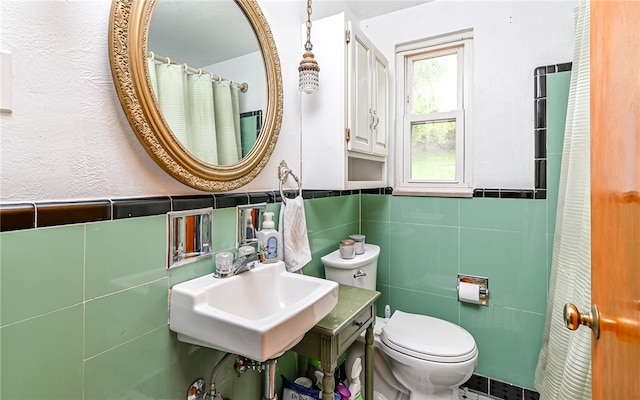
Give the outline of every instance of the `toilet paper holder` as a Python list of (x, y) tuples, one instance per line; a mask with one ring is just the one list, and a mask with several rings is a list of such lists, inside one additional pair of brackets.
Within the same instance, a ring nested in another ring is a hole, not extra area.
[[(456, 288), (458, 299), (458, 301), (470, 303), (475, 304), (479, 304), (488, 307), (489, 290), (489, 286), (488, 277), (484, 277), (464, 274), (458, 274), (457, 279), (458, 284), (457, 284)], [(474, 285), (479, 285), (477, 297), (471, 298), (467, 296), (463, 296), (461, 299), (461, 283), (469, 284)]]

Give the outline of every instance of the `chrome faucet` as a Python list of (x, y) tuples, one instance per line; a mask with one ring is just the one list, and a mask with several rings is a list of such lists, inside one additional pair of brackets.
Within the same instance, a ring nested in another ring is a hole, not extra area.
[(264, 261), (264, 253), (256, 251), (252, 253), (244, 255), (239, 256), (233, 263), (231, 272), (231, 276), (239, 274), (250, 270), (254, 268), (256, 262)]

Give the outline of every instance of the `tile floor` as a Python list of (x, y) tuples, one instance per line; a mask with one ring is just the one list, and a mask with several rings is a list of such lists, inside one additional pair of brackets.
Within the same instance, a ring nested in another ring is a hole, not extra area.
[(454, 389), (454, 399), (457, 400), (493, 400), (498, 398), (493, 398), (480, 394), (476, 393), (472, 391), (467, 388), (460, 388), (458, 389)]

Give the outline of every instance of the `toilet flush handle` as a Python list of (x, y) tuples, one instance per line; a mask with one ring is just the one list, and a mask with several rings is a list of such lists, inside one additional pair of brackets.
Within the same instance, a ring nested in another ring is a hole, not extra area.
[(358, 269), (356, 273), (353, 275), (354, 279), (356, 278), (365, 277), (366, 275), (366, 274), (362, 269)]

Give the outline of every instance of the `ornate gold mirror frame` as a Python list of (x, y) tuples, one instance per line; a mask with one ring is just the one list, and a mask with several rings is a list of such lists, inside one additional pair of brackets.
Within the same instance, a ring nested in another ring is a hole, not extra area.
[(275, 147), (282, 121), (282, 84), (280, 63), (273, 37), (266, 19), (255, 0), (235, 0), (246, 16), (253, 28), (262, 52), (266, 74), (268, 99), (262, 129), (252, 150), (236, 164), (225, 166), (217, 166), (204, 163), (190, 154), (175, 137), (161, 113), (150, 83), (147, 61), (149, 27), (153, 11), (158, 0), (113, 0), (109, 29), (109, 48), (111, 69), (119, 99), (132, 128), (145, 149), (158, 165), (178, 181), (196, 189), (212, 192), (228, 191), (243, 186), (255, 178), (265, 166)]

